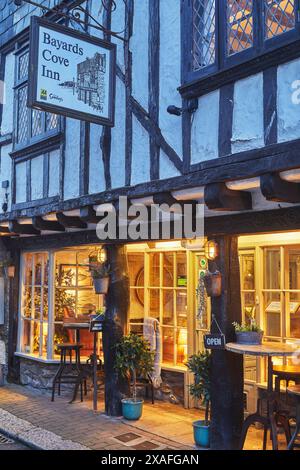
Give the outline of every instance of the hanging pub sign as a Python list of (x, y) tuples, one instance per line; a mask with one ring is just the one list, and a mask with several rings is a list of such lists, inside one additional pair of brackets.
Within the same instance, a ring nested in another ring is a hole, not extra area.
[(28, 93), (28, 107), (57, 114), (61, 114), (69, 117), (112, 127), (114, 126), (115, 89), (116, 71), (116, 46), (111, 43), (78, 31), (48, 21), (38, 17), (32, 17), (30, 31), (30, 55)]

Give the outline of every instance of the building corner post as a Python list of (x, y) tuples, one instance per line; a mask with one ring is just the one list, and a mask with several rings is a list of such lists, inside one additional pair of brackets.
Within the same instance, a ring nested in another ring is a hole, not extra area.
[[(211, 398), (211, 449), (216, 450), (229, 450), (238, 449), (243, 420), (243, 391), (244, 383), (243, 356), (222, 350), (213, 350), (212, 355)], [(240, 277), (238, 250), (238, 236), (223, 236), (215, 239), (219, 246), (219, 253), (216, 263), (218, 268), (222, 275), (222, 293), (220, 297), (212, 298), (211, 311), (226, 337), (226, 342), (234, 341), (234, 331), (233, 322), (241, 322), (242, 316), (241, 308)], [(216, 327), (213, 323), (212, 332), (217, 333)]]
[(115, 354), (114, 347), (126, 332), (130, 298), (128, 268), (126, 250), (125, 245), (109, 245), (106, 247), (107, 259), (111, 269), (109, 292), (106, 297), (106, 320), (103, 329), (103, 344), (104, 358), (105, 380), (105, 410), (107, 415), (112, 416), (120, 416), (122, 413), (121, 400), (128, 390), (128, 385), (118, 377), (118, 373), (114, 370), (115, 360)]

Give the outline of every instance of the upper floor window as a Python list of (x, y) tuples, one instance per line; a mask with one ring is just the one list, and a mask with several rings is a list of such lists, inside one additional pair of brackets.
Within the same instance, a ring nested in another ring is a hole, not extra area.
[(213, 0), (182, 0), (183, 6), (184, 57), (184, 62), (189, 65), (185, 68), (184, 81), (192, 80), (200, 76), (213, 73), (259, 55), (266, 51), (292, 41), (299, 35), (298, 0), (223, 0), (219, 1)]
[(59, 129), (59, 119), (57, 115), (50, 113), (46, 113), (38, 110), (27, 108), (28, 77), (29, 61), (29, 53), (28, 48), (16, 54), (15, 94), (15, 127), (14, 146), (19, 148), (33, 143), (38, 140), (48, 137), (56, 133)]

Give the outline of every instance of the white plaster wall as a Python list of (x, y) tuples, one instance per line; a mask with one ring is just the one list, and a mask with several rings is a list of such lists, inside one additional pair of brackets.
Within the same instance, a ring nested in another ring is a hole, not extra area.
[(132, 173), (131, 184), (135, 185), (139, 183), (145, 182), (150, 180), (150, 162), (149, 135), (136, 119), (137, 118), (133, 118), (133, 145), (132, 168)]
[(2, 118), (1, 133), (3, 135), (7, 134), (12, 132), (13, 128), (13, 119), (14, 97), (14, 92), (13, 88), (14, 80), (15, 60), (15, 56), (12, 54), (8, 54), (6, 57), (5, 67), (4, 88), (4, 101)]
[(114, 188), (121, 187), (125, 185), (125, 115), (126, 105), (125, 88), (122, 82), (117, 78), (116, 89), (116, 111), (115, 120), (116, 118), (115, 126), (112, 130), (111, 158), (110, 167), (112, 186)]
[(160, 170), (159, 168), (160, 179), (170, 178), (173, 177), (180, 176), (181, 173), (180, 173), (170, 160), (165, 153), (161, 150), (160, 153)]
[(232, 143), (232, 153), (236, 153), (262, 147), (264, 146), (264, 131), (263, 108), (263, 74), (260, 73), (235, 83), (234, 92), (233, 128)]
[(199, 105), (198, 109), (193, 116), (192, 133), (192, 151), (191, 160), (192, 164), (216, 158), (218, 158), (218, 144), (219, 122), (219, 92), (218, 90), (199, 98)]
[(56, 196), (59, 194), (59, 190), (60, 168), (60, 150), (56, 150), (52, 152), (51, 152), (49, 156), (49, 187), (48, 196), (51, 197)]
[[(300, 70), (300, 60), (298, 59), (278, 67), (278, 91), (277, 95), (278, 117), (278, 141), (281, 142), (300, 138), (300, 104), (299, 100), (300, 94), (296, 91), (299, 90)], [(292, 86), (295, 81), (297, 88), (294, 90)], [(293, 93), (296, 92), (294, 95), (296, 99), (293, 100)]]
[(43, 198), (43, 163), (44, 157), (45, 156), (41, 155), (31, 160), (31, 200), (35, 200)]
[(102, 152), (100, 146), (100, 141), (103, 127), (95, 124), (91, 124), (90, 131), (90, 153), (89, 176), (89, 192), (94, 193), (101, 192), (105, 190), (105, 185), (104, 168), (102, 156)]
[(16, 171), (15, 169), (16, 177), (16, 203), (21, 203), (26, 201), (26, 162), (23, 162), (16, 165)]
[(149, 0), (134, 1), (134, 10), (133, 33), (130, 43), (130, 48), (133, 53), (132, 60), (132, 83), (133, 95), (145, 109), (148, 109), (148, 24), (149, 20), (148, 3)]
[(64, 180), (64, 199), (68, 199), (75, 198), (79, 196), (79, 179), (80, 157), (80, 121), (68, 118), (66, 121), (66, 138), (65, 157)]
[[(8, 201), (9, 209), (11, 206), (11, 168), (12, 164), (10, 155), (9, 154), (12, 150), (12, 144), (5, 146), (4, 145), (1, 149), (1, 182), (4, 181), (8, 180), (10, 184), (10, 185), (8, 189), (8, 195), (9, 193)], [(5, 201), (4, 200), (4, 198), (6, 190), (1, 187), (0, 186), (1, 202)], [(2, 205), (0, 202), (0, 210), (2, 213)]]
[(173, 116), (167, 113), (167, 107), (170, 105), (182, 106), (180, 95), (177, 89), (181, 83), (181, 46), (180, 23), (180, 0), (160, 0), (160, 97), (159, 110), (160, 116), (159, 121), (161, 130), (164, 137), (177, 153), (180, 157), (182, 154), (182, 121), (179, 117)]

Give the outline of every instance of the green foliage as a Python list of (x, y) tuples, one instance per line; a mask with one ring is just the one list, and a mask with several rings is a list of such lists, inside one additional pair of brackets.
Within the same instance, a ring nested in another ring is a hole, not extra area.
[(236, 322), (233, 323), (233, 325), (235, 329), (236, 332), (258, 332), (258, 333), (262, 332), (261, 328), (259, 327), (255, 321), (256, 320), (252, 320), (249, 324), (244, 323), (240, 324)]
[(206, 409), (205, 417), (205, 421), (208, 422), (209, 418), (209, 410), (211, 395), (211, 353), (207, 351), (208, 352), (199, 353), (191, 356), (187, 362), (187, 366), (190, 372), (194, 373), (194, 384), (189, 386), (190, 393), (193, 398), (197, 400), (201, 400)]
[(123, 378), (133, 377), (133, 399), (136, 399), (136, 380), (137, 376), (145, 377), (153, 371), (154, 363), (154, 353), (150, 351), (149, 342), (143, 338), (131, 332), (128, 336), (123, 336), (120, 342), (115, 347), (116, 355), (115, 368)]
[(111, 270), (110, 265), (105, 262), (104, 263), (94, 264), (93, 263), (90, 267), (91, 276), (94, 278), (92, 279), (101, 279), (107, 277), (111, 274)]
[(76, 300), (75, 296), (66, 289), (60, 287), (64, 286), (71, 287), (74, 283), (75, 272), (71, 269), (67, 269), (65, 270), (61, 269), (57, 269), (55, 276), (55, 284), (56, 288), (55, 291), (55, 321), (63, 321), (64, 317), (64, 309), (67, 308), (74, 311), (76, 307)]

